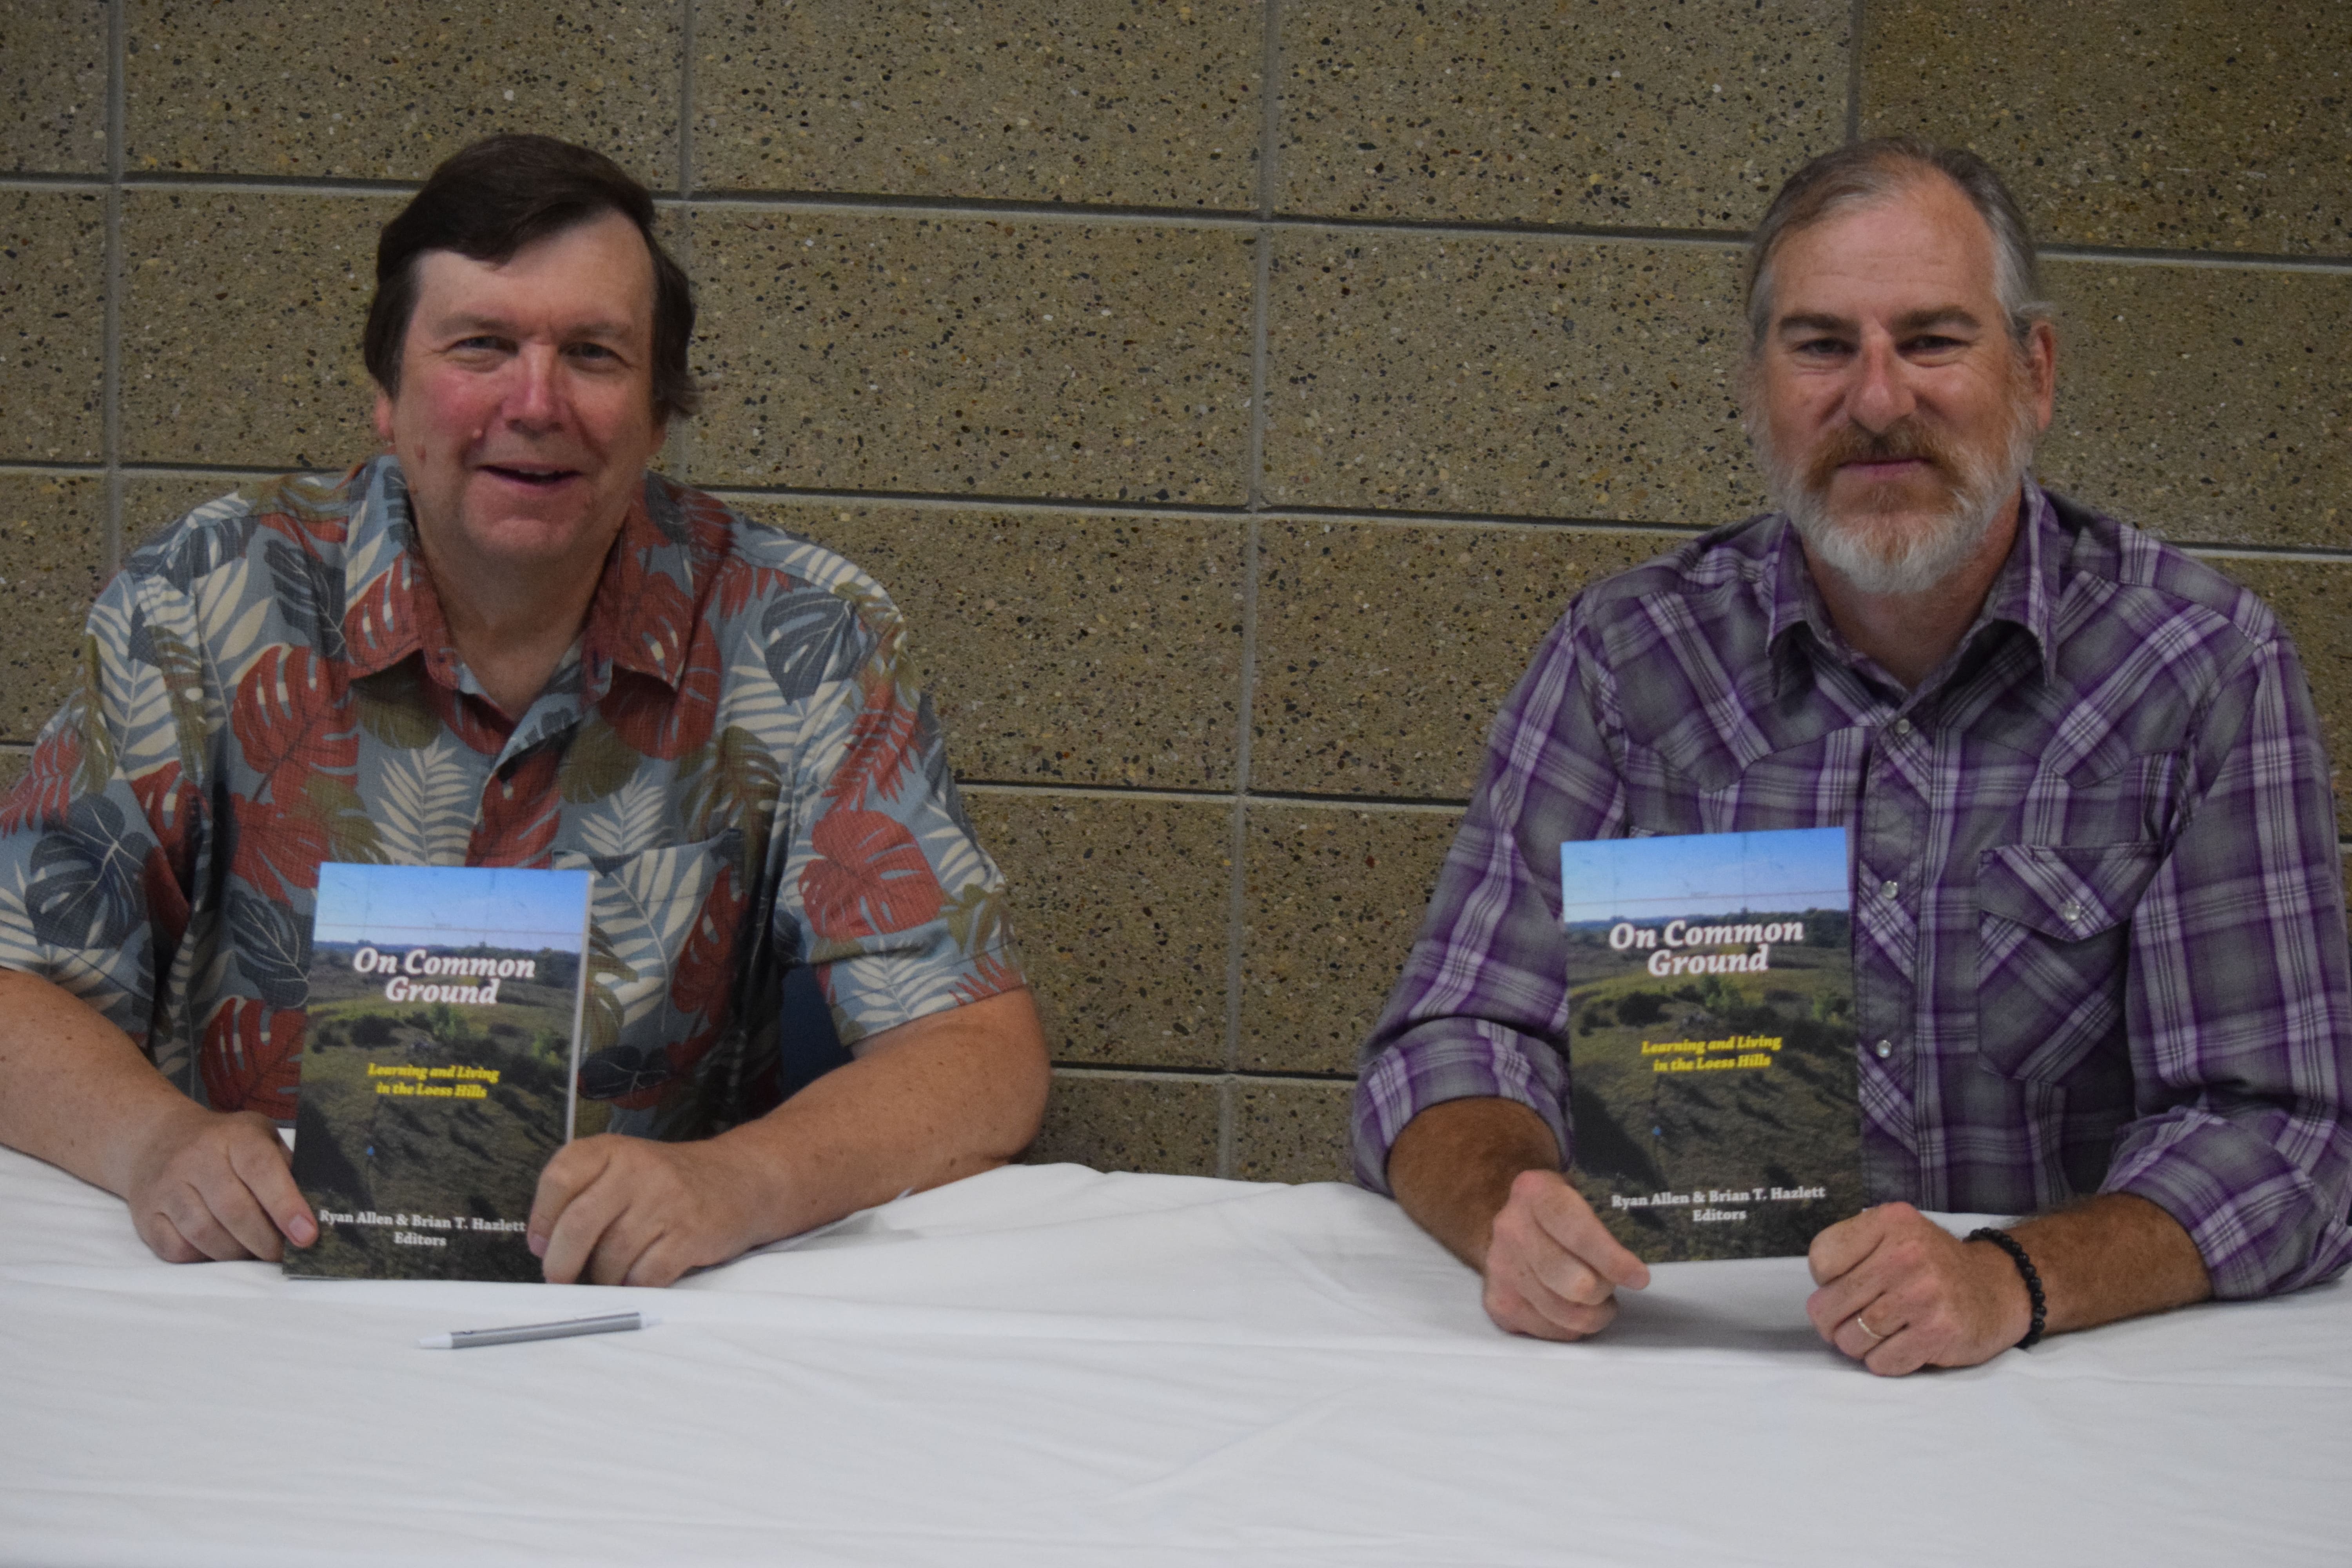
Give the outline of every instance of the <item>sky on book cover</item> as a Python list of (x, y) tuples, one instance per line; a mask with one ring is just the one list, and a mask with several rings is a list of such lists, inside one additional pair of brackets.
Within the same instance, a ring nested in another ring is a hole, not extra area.
[(389, 946), (490, 946), (579, 953), (582, 950), (590, 874), (583, 870), (549, 870), (514, 868), (415, 867), (330, 863), (320, 866), (313, 939), (316, 943), (372, 943)]
[(1564, 926), (1592, 921), (1731, 914), (1746, 910), (1848, 910), (1851, 900), (1844, 828), (1828, 827), (1564, 842), (1561, 847)]

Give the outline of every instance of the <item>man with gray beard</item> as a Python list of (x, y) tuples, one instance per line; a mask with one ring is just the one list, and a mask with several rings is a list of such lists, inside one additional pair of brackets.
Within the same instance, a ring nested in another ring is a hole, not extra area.
[[(2036, 486), (2027, 470), (2053, 407), (2057, 349), (2021, 214), (1995, 172), (1973, 155), (1901, 140), (1847, 146), (1801, 169), (1776, 196), (1751, 244), (1746, 421), (1778, 508), (1589, 589), (1573, 603), (1496, 721), (1487, 763), (1399, 985), (1364, 1047), (1353, 1124), (1357, 1170), (1482, 1275), (1486, 1310), (1503, 1329), (1570, 1341), (1600, 1331), (1648, 1274), (1559, 1174), (1572, 1160), (1559, 848), (1564, 840), (1839, 826), (1849, 831), (1864, 1179), (1877, 1205), (1819, 1235), (1808, 1314), (1824, 1339), (1878, 1374), (1979, 1363), (2057, 1332), (2209, 1299), (2263, 1296), (2334, 1277), (2352, 1257), (2352, 990), (2330, 777), (2304, 673), (2283, 630), (2255, 596), (2177, 551)], [(1963, 1243), (1918, 1209), (2032, 1216)]]

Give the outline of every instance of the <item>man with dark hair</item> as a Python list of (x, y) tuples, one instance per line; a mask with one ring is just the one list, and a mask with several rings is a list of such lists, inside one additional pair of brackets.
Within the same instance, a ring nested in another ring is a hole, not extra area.
[[(2330, 778), (2305, 678), (2286, 637), (2256, 597), (2182, 553), (2034, 485), (2028, 467), (2053, 406), (2057, 353), (2023, 220), (1995, 173), (1972, 154), (1890, 140), (1848, 146), (1801, 169), (1777, 195), (1751, 246), (1747, 424), (1778, 508), (1589, 589), (1571, 605), (1495, 723), (1487, 764), (1399, 986), (1366, 1044), (1354, 1122), (1357, 1171), (1482, 1273), (1487, 1311), (1505, 1329), (1568, 1340), (1599, 1331), (1647, 1274), (1559, 1173), (1573, 1159), (1558, 847), (1570, 839), (1842, 826), (1850, 833), (1864, 1179), (1879, 1204), (1819, 1235), (1808, 1313), (1822, 1337), (1879, 1374), (1979, 1363), (2041, 1336), (2207, 1299), (2262, 1296), (2332, 1277), (2352, 1258), (2352, 985)], [(1986, 1239), (1959, 1242), (1913, 1207), (2034, 1216)]]
[[(124, 1196), (141, 1237), (165, 1259), (271, 1258), (317, 1237), (272, 1123), (293, 1114), (309, 918), (322, 860), (593, 868), (599, 948), (580, 1088), (589, 1135), (561, 1150), (543, 1171), (528, 1228), (549, 1279), (656, 1285), (865, 1205), (1002, 1163), (1034, 1137), (1045, 1094), (1045, 1049), (1011, 948), (999, 874), (972, 837), (890, 600), (851, 563), (647, 471), (671, 419), (693, 410), (691, 287), (656, 239), (647, 194), (600, 154), (538, 136), (482, 142), (446, 162), (383, 232), (365, 346), (385, 453), (341, 476), (273, 479), (199, 509), (132, 556), (91, 612), (85, 684), (43, 733), (27, 775), (0, 807), (0, 1138)], [(786, 1097), (785, 987), (813, 970), (853, 1060)]]

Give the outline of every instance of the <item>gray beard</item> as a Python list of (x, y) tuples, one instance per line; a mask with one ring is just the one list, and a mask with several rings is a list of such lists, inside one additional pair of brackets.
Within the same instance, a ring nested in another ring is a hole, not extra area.
[(1804, 543), (1810, 563), (1832, 570), (1861, 592), (1872, 595), (1917, 595), (1933, 589), (1974, 557), (2030, 468), (2038, 437), (2028, 402), (2021, 397), (2013, 405), (2012, 422), (2004, 451), (1997, 457), (1964, 458), (1948, 505), (1925, 518), (1925, 525), (1897, 530), (1881, 514), (1833, 516), (1825, 494), (1807, 489), (1801, 468), (1783, 459), (1757, 424), (1757, 444), (1775, 506), (1789, 516)]

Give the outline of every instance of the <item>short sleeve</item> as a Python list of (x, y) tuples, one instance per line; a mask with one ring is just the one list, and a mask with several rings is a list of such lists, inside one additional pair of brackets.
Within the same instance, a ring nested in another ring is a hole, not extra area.
[(46, 979), (80, 998), (155, 1055), (169, 1028), (154, 1037), (157, 963), (167, 962), (188, 920), (186, 885), (201, 798), (184, 777), (177, 739), (185, 696), (169, 687), (156, 650), (174, 643), (148, 622), (134, 575), (125, 572), (109, 584), (89, 617), (81, 641), (79, 683), (38, 738), (28, 771), (0, 805), (0, 965)]
[(904, 621), (884, 595), (869, 589), (855, 604), (853, 622), (835, 640), (834, 674), (813, 693), (793, 792), (791, 834), (777, 904), (780, 943), (816, 969), (844, 1044), (851, 1047), (898, 1025), (1024, 985), (1012, 942), (1003, 876), (978, 841), (951, 779), (941, 731), (906, 656)]

